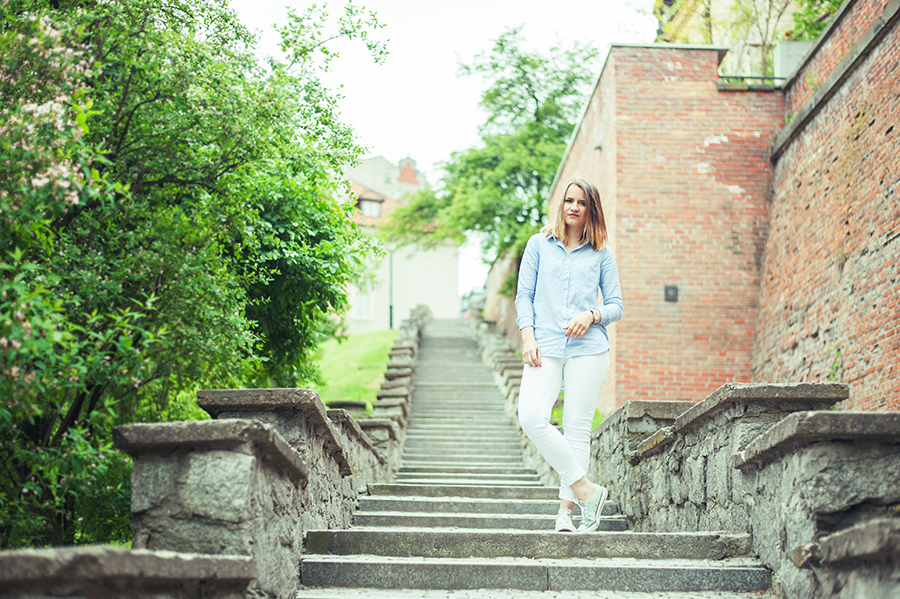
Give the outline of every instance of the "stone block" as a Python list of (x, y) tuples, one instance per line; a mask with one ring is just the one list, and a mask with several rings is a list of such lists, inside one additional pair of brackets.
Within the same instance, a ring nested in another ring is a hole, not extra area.
[(392, 380), (402, 377), (412, 377), (414, 373), (414, 369), (410, 366), (401, 366), (388, 364), (385, 374), (385, 379)]
[[(260, 389), (236, 389), (202, 390), (197, 393), (199, 406), (216, 419), (247, 418), (268, 423), (296, 450), (303, 454), (307, 451), (312, 434), (324, 440), (325, 449), (340, 465), (342, 474), (350, 474), (351, 470), (339, 433), (334, 428), (326, 413), (326, 407), (314, 390), (294, 388), (264, 388)], [(307, 422), (314, 427), (315, 432), (307, 430)]]
[(790, 415), (748, 444), (745, 449), (737, 452), (732, 457), (732, 462), (735, 468), (757, 468), (794, 449), (822, 440), (866, 440), (875, 442), (884, 441), (900, 444), (900, 413), (848, 412), (827, 412), (798, 412)]
[(197, 516), (228, 522), (242, 522), (248, 520), (256, 457), (229, 451), (207, 451), (190, 454), (187, 459), (186, 479), (181, 489), (180, 498), (182, 506)]
[(243, 556), (218, 556), (177, 553), (165, 551), (128, 550), (119, 547), (99, 546), (82, 546), (69, 548), (35, 549), (0, 552), (0, 585), (3, 597), (11, 599), (49, 599), (53, 597), (79, 597), (86, 599), (243, 599), (248, 585), (257, 575), (254, 559)]

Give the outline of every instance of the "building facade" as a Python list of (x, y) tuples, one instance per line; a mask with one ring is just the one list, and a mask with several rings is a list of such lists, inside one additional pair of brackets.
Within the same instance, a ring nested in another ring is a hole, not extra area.
[(379, 156), (364, 160), (357, 167), (349, 168), (343, 173), (350, 183), (352, 193), (357, 205), (357, 221), (370, 236), (381, 239), (385, 255), (368, 265), (371, 276), (361, 283), (351, 286), (348, 291), (350, 308), (346, 316), (349, 335), (396, 328), (415, 305), (426, 304), (436, 318), (451, 318), (460, 316), (460, 301), (458, 291), (459, 247), (439, 244), (436, 248), (424, 248), (414, 244), (401, 245), (381, 236), (380, 228), (386, 221), (392, 210), (403, 203), (405, 197), (428, 185), (423, 174), (416, 169), (415, 161), (406, 157), (397, 166)]

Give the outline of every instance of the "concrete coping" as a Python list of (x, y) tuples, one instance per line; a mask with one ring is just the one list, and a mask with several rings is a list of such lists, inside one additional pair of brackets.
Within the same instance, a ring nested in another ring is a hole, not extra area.
[(661, 429), (643, 441), (628, 458), (631, 463), (658, 453), (679, 436), (708, 421), (731, 405), (741, 403), (754, 405), (763, 412), (784, 413), (806, 410), (816, 410), (825, 409), (836, 403), (849, 397), (849, 385), (837, 383), (818, 384), (814, 383), (728, 383), (721, 386), (702, 401), (693, 405), (678, 416), (672, 426)]
[(340, 437), (326, 413), (326, 409), (317, 392), (311, 389), (295, 388), (260, 388), (258, 389), (233, 389), (201, 390), (197, 392), (199, 406), (214, 418), (224, 412), (273, 412), (293, 409), (303, 411), (308, 420), (325, 431), (326, 449), (338, 461), (342, 475), (350, 472), (350, 465), (344, 453), (344, 449)]
[(381, 454), (364, 431), (360, 427), (356, 419), (350, 413), (343, 409), (327, 409), (327, 416), (336, 424), (342, 427), (345, 432), (350, 436), (354, 438), (367, 449), (373, 453), (381, 464), (387, 464), (387, 460)]
[(394, 419), (388, 418), (367, 418), (357, 421), (357, 423), (363, 431), (370, 428), (384, 428), (388, 430), (389, 436), (394, 440), (399, 440), (398, 424)]
[(411, 377), (414, 373), (414, 369), (410, 366), (400, 366), (388, 364), (384, 377), (388, 380), (391, 380), (402, 377)]
[(107, 579), (143, 579), (157, 583), (161, 580), (170, 580), (176, 583), (187, 581), (211, 579), (226, 582), (246, 584), (257, 577), (255, 560), (248, 556), (220, 556), (121, 548), (112, 546), (81, 546), (59, 548), (14, 550), (0, 552), (0, 583), (5, 587), (44, 581), (48, 582), (63, 581), (71, 582)]
[(818, 555), (822, 563), (832, 564), (894, 560), (900, 559), (900, 518), (880, 518), (861, 523), (847, 529), (832, 534), (821, 539), (818, 544)]
[(344, 399), (340, 400), (330, 400), (326, 406), (326, 412), (330, 417), (330, 411), (333, 410), (366, 409), (368, 405), (368, 402), (361, 400), (347, 400)]
[(818, 441), (835, 440), (845, 440), (900, 443), (900, 412), (841, 412), (824, 411), (820, 412), (794, 412), (749, 443), (744, 449), (733, 454), (731, 458), (733, 467), (743, 470), (762, 467), (792, 450)]
[(412, 388), (413, 384), (412, 377), (410, 376), (401, 376), (390, 379), (385, 378), (381, 385), (381, 389), (385, 389), (397, 387), (403, 387)]
[(409, 398), (411, 394), (409, 387), (398, 386), (396, 387), (392, 387), (381, 389), (375, 394), (379, 401), (382, 401), (389, 398)]
[(294, 480), (298, 480), (305, 486), (309, 476), (308, 469), (300, 454), (293, 448), (271, 427), (258, 421), (238, 419), (194, 421), (146, 424), (136, 424), (120, 426), (113, 429), (115, 446), (133, 457), (154, 453), (166, 453), (181, 449), (226, 449), (247, 453), (252, 452), (267, 460)]
[(594, 430), (593, 436), (599, 436), (608, 428), (616, 425), (624, 420), (641, 420), (646, 416), (657, 420), (672, 421), (696, 403), (691, 401), (645, 400), (630, 400), (616, 410)]

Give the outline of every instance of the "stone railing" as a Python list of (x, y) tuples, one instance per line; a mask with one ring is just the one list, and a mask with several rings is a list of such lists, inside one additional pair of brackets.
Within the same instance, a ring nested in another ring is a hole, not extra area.
[(47, 599), (63, 597), (75, 597), (87, 599), (210, 599), (243, 599), (248, 583), (257, 576), (252, 558), (235, 556), (216, 556), (123, 549), (118, 547), (92, 546), (64, 548), (6, 551), (0, 554), (0, 595), (6, 599)]
[[(892, 596), (888, 594), (841, 594), (840, 587), (851, 577), (859, 590), (873, 583), (900, 597), (900, 580), (890, 582), (888, 556), (896, 537), (885, 536), (885, 541), (869, 552), (884, 559), (880, 567), (870, 563), (874, 577), (860, 583), (850, 564), (865, 558), (847, 541), (886, 527), (880, 519), (897, 515), (900, 498), (900, 413), (831, 412), (826, 409), (849, 396), (846, 384), (727, 384), (673, 419), (661, 418), (659, 429), (648, 435), (646, 426), (635, 436), (634, 416), (651, 402), (629, 402), (593, 432), (590, 478), (609, 488), (635, 530), (665, 532), (704, 531), (748, 532), (752, 535), (754, 552), (775, 573), (774, 586), (782, 597), (851, 597)], [(820, 548), (842, 546), (839, 560)], [(642, 418), (646, 425), (661, 414)], [(864, 526), (861, 532), (852, 533), (853, 526)]]
[(372, 482), (389, 482), (400, 463), (419, 340), (429, 311), (418, 308), (402, 323), (372, 415), (358, 420), (342, 408), (327, 409), (315, 391), (304, 389), (239, 389), (199, 391), (198, 402), (215, 420), (122, 426), (114, 430), (116, 446), (134, 457), (132, 484), (132, 524), (136, 533), (132, 551), (106, 547), (88, 547), (0, 553), (0, 583), (24, 597), (51, 597), (68, 588), (87, 597), (121, 596), (120, 587), (131, 597), (252, 597), (293, 598), (300, 584), (298, 571), (305, 531), (314, 528), (345, 528), (350, 525), (357, 498)]

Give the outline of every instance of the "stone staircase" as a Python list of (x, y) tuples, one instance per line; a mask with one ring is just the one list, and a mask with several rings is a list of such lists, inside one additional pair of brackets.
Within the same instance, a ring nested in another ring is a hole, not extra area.
[(517, 428), (505, 412), (502, 397), (464, 320), (429, 320), (419, 347), (415, 385), (403, 459), (393, 484), (369, 484), (350, 529), (307, 531), (298, 599), (363, 597), (450, 596), (456, 597), (587, 596), (628, 597), (633, 593), (656, 592), (668, 597), (758, 597), (770, 587), (770, 572), (747, 554), (750, 549), (749, 535), (718, 533), (632, 533), (612, 500), (605, 508), (599, 532), (586, 534), (555, 533), (553, 529), (558, 502), (557, 489), (542, 485), (536, 473), (524, 466)]

